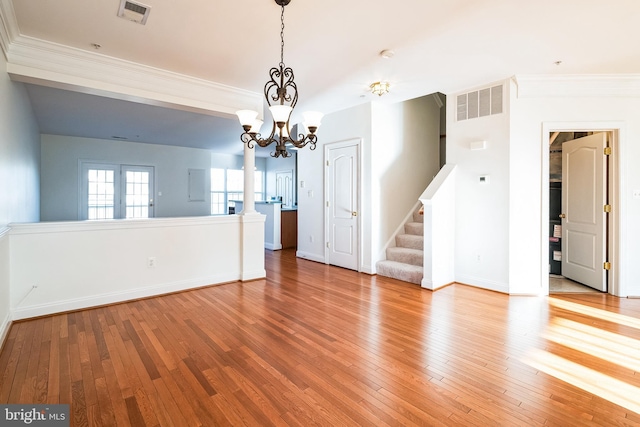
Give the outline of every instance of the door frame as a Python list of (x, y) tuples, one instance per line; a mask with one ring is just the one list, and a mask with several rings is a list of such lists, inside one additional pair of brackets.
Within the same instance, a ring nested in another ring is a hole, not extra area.
[(353, 138), (324, 144), (324, 156), (323, 160), (324, 176), (324, 193), (323, 198), (324, 210), (324, 256), (325, 264), (329, 264), (330, 257), (328, 245), (330, 230), (329, 217), (327, 210), (327, 205), (329, 198), (329, 169), (327, 165), (330, 150), (352, 146), (356, 146), (357, 152), (357, 167), (358, 167), (356, 188), (357, 196), (357, 211), (358, 213), (356, 223), (358, 228), (357, 251), (357, 271), (362, 272), (362, 249), (363, 245), (362, 220), (362, 199), (361, 195), (362, 183), (362, 138)]
[(612, 212), (609, 217), (608, 240), (608, 259), (611, 265), (608, 275), (608, 293), (612, 295), (620, 295), (619, 281), (620, 269), (619, 263), (620, 255), (620, 213), (622, 209), (620, 202), (620, 180), (621, 138), (624, 132), (624, 124), (620, 122), (598, 122), (588, 121), (584, 122), (542, 122), (542, 147), (541, 224), (541, 272), (542, 284), (541, 293), (549, 296), (549, 228), (549, 168), (550, 164), (549, 155), (549, 138), (555, 132), (608, 132), (611, 138), (609, 145), (612, 149), (612, 153), (609, 159), (609, 202), (612, 206)]

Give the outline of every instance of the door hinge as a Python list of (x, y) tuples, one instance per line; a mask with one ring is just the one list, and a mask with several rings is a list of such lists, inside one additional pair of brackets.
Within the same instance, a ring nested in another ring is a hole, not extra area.
[(326, 166), (330, 166), (330, 163), (328, 159), (326, 162)]
[(326, 203), (326, 207), (330, 207), (330, 203), (328, 200)]
[(327, 249), (328, 248), (332, 247), (330, 246), (330, 242), (327, 242), (326, 245)]
[(604, 262), (603, 268), (605, 269), (603, 270), (610, 270), (611, 268), (611, 263), (609, 262)]
[(611, 213), (612, 209), (612, 206), (608, 204), (604, 205), (604, 212), (607, 213)]
[(604, 147), (604, 155), (611, 155), (612, 153), (612, 148), (610, 147)]

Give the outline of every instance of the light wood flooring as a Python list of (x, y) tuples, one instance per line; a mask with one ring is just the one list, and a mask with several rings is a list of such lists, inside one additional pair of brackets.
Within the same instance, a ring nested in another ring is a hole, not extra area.
[(371, 276), (296, 258), (291, 250), (266, 253), (267, 280), (232, 283), (142, 300), (14, 323), (0, 354), (0, 403), (71, 403), (72, 426), (371, 426), (430, 425), (507, 426), (640, 425), (640, 300), (620, 299), (604, 294), (572, 294), (543, 297), (514, 297), (461, 285), (451, 285), (434, 293), (393, 279)]

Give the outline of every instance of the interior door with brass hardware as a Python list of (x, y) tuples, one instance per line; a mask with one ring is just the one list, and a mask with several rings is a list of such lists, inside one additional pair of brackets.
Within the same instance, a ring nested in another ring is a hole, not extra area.
[(562, 150), (562, 213), (560, 217), (562, 221), (562, 272), (563, 276), (601, 291), (607, 291), (607, 271), (604, 264), (607, 260), (607, 241), (606, 218), (608, 207), (606, 198), (607, 192), (607, 173), (605, 149), (607, 145), (607, 134), (603, 132), (563, 143)]
[(325, 176), (326, 184), (326, 246), (326, 263), (354, 270), (359, 270), (360, 237), (359, 202), (359, 146), (357, 141), (347, 141), (345, 142), (325, 145), (326, 172)]

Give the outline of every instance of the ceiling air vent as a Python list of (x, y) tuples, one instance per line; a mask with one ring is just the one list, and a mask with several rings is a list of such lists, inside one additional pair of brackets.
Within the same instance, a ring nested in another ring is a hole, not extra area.
[(140, 24), (145, 25), (150, 12), (150, 7), (142, 4), (133, 2), (129, 0), (122, 0), (120, 4), (117, 17), (118, 16), (123, 18)]
[(457, 96), (457, 121), (465, 120), (497, 114), (503, 113), (503, 86), (501, 85), (487, 88), (463, 94)]

